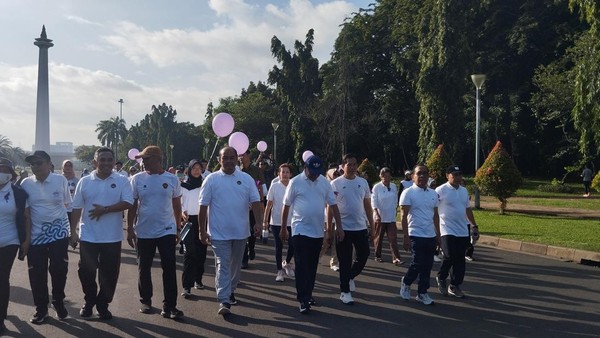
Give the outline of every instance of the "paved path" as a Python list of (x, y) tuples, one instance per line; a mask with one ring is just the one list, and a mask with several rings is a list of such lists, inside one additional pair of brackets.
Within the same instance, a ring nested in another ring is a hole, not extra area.
[[(462, 300), (440, 296), (435, 286), (429, 290), (436, 302), (435, 306), (425, 306), (413, 300), (406, 302), (397, 297), (400, 278), (407, 268), (369, 260), (364, 272), (356, 279), (355, 306), (343, 305), (339, 300), (338, 276), (325, 265), (328, 257), (323, 257), (318, 273), (315, 297), (319, 304), (310, 315), (298, 314), (293, 279), (287, 279), (283, 284), (275, 283), (273, 246), (257, 245), (257, 257), (242, 275), (243, 283), (236, 293), (240, 305), (232, 307), (233, 314), (226, 319), (216, 314), (213, 259), (210, 249), (205, 278), (206, 290), (193, 290), (194, 298), (187, 300), (180, 297), (178, 307), (186, 313), (183, 321), (177, 321), (161, 318), (158, 307), (151, 316), (138, 313), (137, 270), (133, 251), (124, 243), (121, 274), (115, 299), (111, 306), (115, 319), (106, 322), (95, 319), (84, 320), (77, 315), (84, 299), (77, 276), (78, 252), (71, 252), (65, 303), (72, 317), (58, 322), (52, 309), (52, 317), (43, 325), (33, 325), (27, 322), (34, 311), (25, 262), (16, 261), (12, 274), (7, 336), (46, 337), (272, 337), (484, 337), (492, 336), (513, 337), (535, 336), (540, 337), (598, 337), (600, 330), (600, 269), (543, 257), (479, 246), (476, 250), (476, 261), (468, 264), (467, 278), (463, 288), (469, 297)], [(153, 270), (154, 292), (154, 305), (160, 307), (162, 296), (162, 286), (159, 267)], [(182, 257), (178, 255), (178, 277), (180, 281)], [(384, 250), (384, 259), (390, 260), (389, 251)]]

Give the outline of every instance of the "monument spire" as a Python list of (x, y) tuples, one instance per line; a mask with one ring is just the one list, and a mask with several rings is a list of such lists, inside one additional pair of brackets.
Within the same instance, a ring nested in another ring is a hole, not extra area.
[(34, 149), (48, 151), (50, 150), (49, 121), (49, 101), (48, 68), (48, 49), (54, 46), (51, 39), (48, 39), (46, 33), (45, 26), (43, 25), (40, 37), (35, 39), (34, 45), (39, 46), (38, 75), (37, 94), (35, 142)]

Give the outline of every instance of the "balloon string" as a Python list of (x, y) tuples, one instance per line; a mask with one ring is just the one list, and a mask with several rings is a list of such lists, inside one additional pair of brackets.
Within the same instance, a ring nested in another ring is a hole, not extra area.
[(220, 138), (219, 136), (216, 140), (215, 145), (211, 154), (210, 159), (209, 157), (207, 166), (210, 168), (210, 163), (215, 153), (218, 143), (220, 139)]

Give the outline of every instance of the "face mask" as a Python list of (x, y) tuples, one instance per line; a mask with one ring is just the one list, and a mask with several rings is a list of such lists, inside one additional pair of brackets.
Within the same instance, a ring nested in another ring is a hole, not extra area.
[(12, 174), (8, 173), (0, 173), (0, 185), (3, 185), (9, 182), (12, 178)]

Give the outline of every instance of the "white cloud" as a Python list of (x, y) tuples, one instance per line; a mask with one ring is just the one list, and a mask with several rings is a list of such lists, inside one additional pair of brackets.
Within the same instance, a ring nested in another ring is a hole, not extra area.
[(102, 27), (103, 25), (97, 22), (94, 22), (78, 16), (72, 15), (67, 15), (64, 17), (68, 20), (73, 21), (80, 24), (96, 26)]

